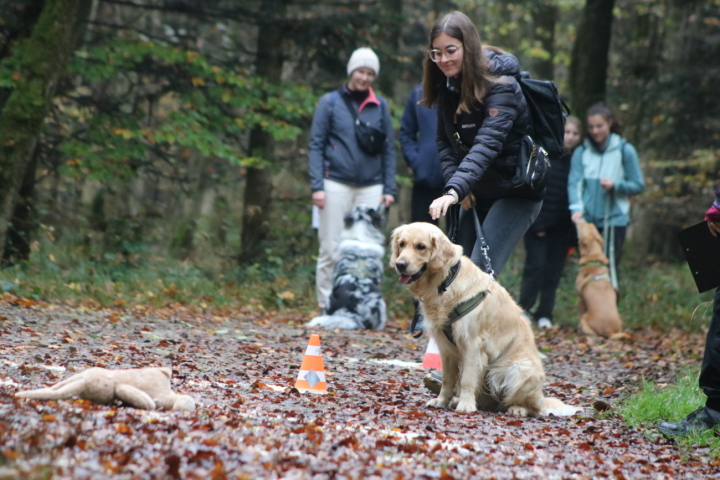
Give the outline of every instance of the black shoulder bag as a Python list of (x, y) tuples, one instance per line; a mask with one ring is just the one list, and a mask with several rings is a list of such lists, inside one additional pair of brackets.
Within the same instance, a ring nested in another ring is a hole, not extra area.
[[(371, 123), (363, 122), (359, 119), (358, 114), (350, 98), (342, 92), (338, 92), (354, 119), (355, 127), (355, 137), (360, 148), (366, 153), (370, 155), (377, 155), (382, 153), (385, 144), (386, 138), (385, 132), (372, 126)], [(379, 107), (382, 109), (382, 102)]]

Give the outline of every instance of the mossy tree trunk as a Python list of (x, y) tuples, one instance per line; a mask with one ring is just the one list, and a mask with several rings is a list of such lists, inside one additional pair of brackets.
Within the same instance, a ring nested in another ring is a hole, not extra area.
[(572, 112), (584, 121), (585, 113), (588, 107), (597, 102), (605, 99), (607, 72), (609, 59), (608, 55), (610, 46), (613, 20), (613, 11), (615, 0), (586, 0), (581, 20), (577, 30), (577, 37), (573, 47), (569, 76)]
[(90, 0), (47, 0), (29, 39), (18, 70), (19, 80), (0, 114), (0, 245), (4, 246), (7, 234), (7, 223), (12, 215), (17, 195), (27, 168), (31, 161), (35, 147), (59, 80), (74, 49), (78, 28), (89, 11)]
[(542, 57), (536, 57), (532, 59), (530, 67), (531, 74), (536, 78), (544, 80), (551, 80), (554, 78), (555, 32), (556, 20), (558, 16), (558, 8), (555, 1), (547, 0), (540, 0), (531, 3), (530, 7), (532, 15), (532, 22), (534, 38), (533, 43), (542, 49), (547, 54)]
[[(269, 233), (270, 216), (273, 188), (273, 171), (269, 168), (247, 168), (246, 185), (244, 195), (241, 240), (241, 252), (239, 256), (239, 263), (243, 264), (254, 261), (263, 256), (263, 245)], [(284, 36), (283, 25), (288, 6), (293, 0), (269, 0), (263, 3), (261, 19), (258, 32), (257, 50), (255, 63), (257, 75), (271, 83), (279, 83), (284, 59), (282, 40)], [(258, 126), (251, 131), (249, 142), (250, 150), (252, 155), (274, 160), (274, 140), (270, 133)]]

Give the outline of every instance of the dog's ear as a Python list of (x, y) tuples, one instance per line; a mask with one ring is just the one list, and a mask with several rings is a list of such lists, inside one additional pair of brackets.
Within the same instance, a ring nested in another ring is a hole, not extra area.
[(390, 261), (390, 265), (393, 269), (395, 266), (395, 261), (397, 260), (398, 252), (399, 254), (397, 245), (398, 239), (401, 233), (405, 226), (399, 226), (392, 231), (390, 239), (391, 252)]
[(599, 232), (597, 228), (596, 227), (591, 229), (592, 238), (598, 242), (601, 246), (604, 246), (604, 241), (602, 236)]
[(348, 212), (344, 217), (344, 225), (345, 229), (348, 229), (352, 227), (354, 223), (354, 217), (352, 212)]
[(456, 252), (456, 246), (450, 241), (448, 237), (438, 230), (431, 238), (432, 245), (430, 247), (432, 250), (430, 260), (428, 263), (428, 269), (432, 271), (442, 270), (444, 266), (451, 262), (455, 256)]

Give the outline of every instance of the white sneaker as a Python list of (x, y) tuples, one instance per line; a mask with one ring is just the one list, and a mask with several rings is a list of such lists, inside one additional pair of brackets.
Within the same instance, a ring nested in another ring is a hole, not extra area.
[(538, 328), (550, 328), (552, 327), (552, 323), (550, 319), (546, 317), (542, 317), (537, 321)]
[(522, 314), (523, 317), (531, 327), (533, 326), (532, 317), (532, 316), (529, 312), (525, 311), (523, 311)]

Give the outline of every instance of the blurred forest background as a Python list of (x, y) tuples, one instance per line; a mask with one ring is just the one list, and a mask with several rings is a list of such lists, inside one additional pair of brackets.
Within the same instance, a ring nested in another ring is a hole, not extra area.
[[(0, 201), (3, 224), (0, 234), (5, 272), (0, 283), (3, 290), (52, 298), (68, 290), (84, 291), (102, 304), (149, 301), (160, 291), (183, 302), (178, 286), (192, 278), (226, 278), (226, 283), (205, 294), (185, 293), (212, 302), (263, 278), (271, 285), (250, 299), (258, 303), (312, 304), (316, 237), (312, 229), (306, 147), (314, 106), (320, 95), (344, 83), (347, 58), (356, 47), (370, 46), (378, 53), (382, 68), (374, 87), (390, 100), (396, 127), (412, 85), (420, 80), (429, 27), (439, 15), (458, 8), (474, 19), (484, 42), (510, 50), (535, 78), (555, 80), (570, 108), (582, 118), (587, 105), (602, 98), (615, 106), (625, 126), (625, 136), (637, 146), (646, 178), (646, 193), (634, 199), (627, 265), (644, 266), (681, 259), (675, 233), (701, 220), (720, 176), (720, 0), (429, 0), (3, 0), (0, 4)], [(411, 176), (398, 149), (399, 200), (391, 210), (389, 228), (408, 220)], [(162, 268), (154, 277), (134, 278), (142, 292), (122, 291), (123, 269)], [(38, 276), (55, 283), (39, 284)]]

